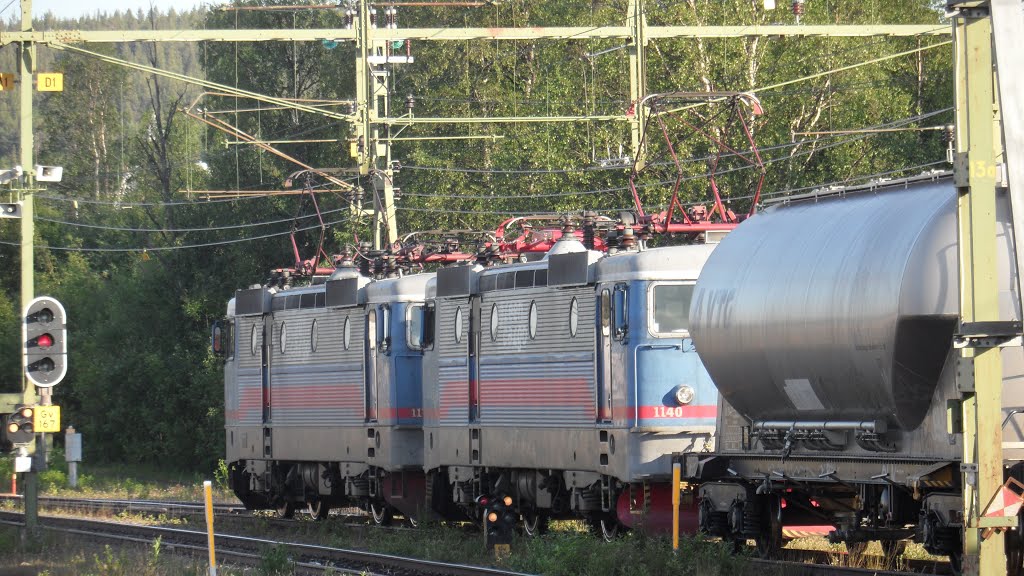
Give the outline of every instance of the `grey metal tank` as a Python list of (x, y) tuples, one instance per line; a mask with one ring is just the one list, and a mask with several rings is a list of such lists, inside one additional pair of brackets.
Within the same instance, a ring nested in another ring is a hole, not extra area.
[[(925, 416), (950, 349), (957, 322), (959, 293), (955, 189), (950, 179), (912, 183), (900, 189), (865, 190), (776, 206), (742, 224), (712, 253), (697, 282), (690, 313), (692, 336), (705, 365), (724, 398), (744, 416), (756, 423), (792, 424), (811, 423), (820, 428), (890, 428), (914, 430)], [(999, 213), (1000, 296), (1003, 313), (1021, 318), (1012, 301), (1011, 280), (1014, 276), (1008, 204), (1001, 198)]]

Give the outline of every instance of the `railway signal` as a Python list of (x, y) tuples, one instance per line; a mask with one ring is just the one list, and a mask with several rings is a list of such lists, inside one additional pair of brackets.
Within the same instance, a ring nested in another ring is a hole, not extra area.
[(56, 385), (65, 377), (67, 369), (67, 343), (66, 312), (61, 303), (51, 297), (40, 297), (31, 301), (25, 310), (23, 318), (23, 365), (27, 379), (39, 387), (46, 388)]
[(480, 496), (476, 501), (484, 510), (484, 524), (485, 546), (488, 550), (493, 550), (497, 556), (503, 556), (509, 554), (514, 528), (517, 520), (517, 516), (512, 508), (513, 500), (511, 496), (506, 495), (500, 498), (493, 499), (487, 496)]
[(15, 412), (8, 416), (7, 421), (4, 427), (4, 433), (7, 440), (15, 447), (27, 446), (33, 441), (35, 432), (33, 418), (34, 420), (34, 407), (30, 406), (20, 405), (16, 407)]

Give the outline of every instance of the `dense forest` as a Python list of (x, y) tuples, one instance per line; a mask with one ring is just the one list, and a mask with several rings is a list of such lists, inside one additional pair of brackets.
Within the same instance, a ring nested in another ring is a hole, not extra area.
[[(65, 73), (65, 91), (36, 95), (36, 162), (64, 166), (64, 180), (37, 194), (36, 293), (57, 296), (70, 312), (70, 372), (54, 393), (66, 420), (86, 435), (86, 459), (164, 463), (185, 469), (207, 469), (223, 452), (222, 376), (209, 348), (209, 324), (222, 315), (233, 290), (263, 281), (271, 268), (293, 264), (288, 232), (315, 222), (308, 201), (297, 195), (266, 195), (241, 199), (214, 198), (203, 191), (280, 191), (298, 166), (187, 117), (181, 109), (210, 113), (313, 167), (348, 169), (350, 125), (334, 118), (206, 92), (191, 84), (99, 60), (98, 54), (277, 97), (329, 102), (328, 109), (354, 97), (354, 45), (333, 42), (205, 43), (84, 45), (92, 54), (39, 47), (39, 70)], [(812, 38), (653, 40), (647, 50), (647, 91), (753, 91), (766, 111), (750, 124), (766, 162), (765, 194), (773, 195), (885, 173), (914, 173), (943, 166), (946, 145), (939, 130), (921, 130), (952, 122), (951, 50), (942, 38)], [(631, 208), (627, 168), (606, 161), (629, 153), (629, 127), (623, 122), (593, 120), (568, 123), (417, 124), (400, 135), (415, 138), (396, 142), (399, 229), (491, 229), (509, 215)], [(616, 116), (630, 108), (628, 57), (619, 40), (577, 40), (412, 42), (407, 48), (415, 62), (391, 66), (389, 81), (394, 117), (407, 112), (423, 117)], [(512, 0), (481, 7), (399, 8), (398, 27), (543, 26), (623, 25), (628, 11), (625, 0), (579, 2)], [(119, 13), (71, 21), (48, 15), (35, 24), (41, 30), (343, 28), (344, 9)], [(688, 0), (645, 3), (650, 25), (794, 24), (788, 5), (767, 11), (762, 0)], [(0, 392), (19, 388), (18, 221), (0, 219)], [(803, 24), (943, 23), (928, 0), (808, 0)], [(326, 252), (337, 253), (368, 233), (368, 223), (348, 214), (350, 195), (327, 191), (316, 195), (329, 224)], [(709, 141), (669, 125), (686, 174), (685, 200), (698, 203), (707, 197)], [(667, 200), (672, 170), (664, 143), (651, 138), (651, 165), (641, 180), (645, 205), (657, 206)], [(0, 169), (14, 165), (17, 155), (17, 98), (5, 92), (0, 98)], [(736, 168), (722, 178), (723, 194), (744, 211), (757, 173)], [(723, 116), (710, 107), (694, 111), (688, 122), (715, 131)], [(319, 237), (315, 230), (297, 235), (303, 256), (311, 256)], [(16, 46), (0, 49), (2, 69), (14, 70)], [(365, 194), (369, 189), (365, 176), (346, 178)], [(902, 128), (896, 131), (849, 133), (866, 128)], [(904, 52), (901, 56), (858, 67), (853, 65)], [(259, 0), (244, 6), (271, 6), (275, 1)]]

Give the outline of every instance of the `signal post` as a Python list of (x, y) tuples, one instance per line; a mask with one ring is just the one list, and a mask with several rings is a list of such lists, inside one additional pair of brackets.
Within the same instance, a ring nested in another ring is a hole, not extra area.
[[(19, 141), (21, 166), (30, 167), (34, 165), (33, 152), (34, 142), (32, 76), (35, 71), (35, 44), (31, 42), (22, 42), (19, 47), (18, 59), (19, 67)], [(20, 298), (22, 311), (27, 311), (34, 298), (34, 204), (31, 189), (34, 185), (30, 169), (21, 194)], [(25, 525), (27, 536), (33, 538), (38, 526), (38, 475), (34, 465), (23, 475)], [(32, 0), (22, 0), (21, 5), (20, 32), (32, 32)], [(36, 389), (26, 376), (23, 381), (23, 405), (36, 405)], [(35, 445), (31, 442), (27, 448), (28, 454), (34, 454)], [(45, 450), (45, 442), (39, 442), (38, 446)], [(49, 393), (45, 398), (49, 403)]]

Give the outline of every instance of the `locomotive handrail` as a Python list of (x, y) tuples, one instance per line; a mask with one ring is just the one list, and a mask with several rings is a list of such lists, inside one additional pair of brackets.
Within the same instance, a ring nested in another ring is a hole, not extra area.
[(1005, 429), (1006, 425), (1008, 424), (1012, 417), (1019, 414), (1024, 413), (1024, 407), (1018, 407), (1010, 410), (1005, 417), (1001, 425), (1001, 428)]

